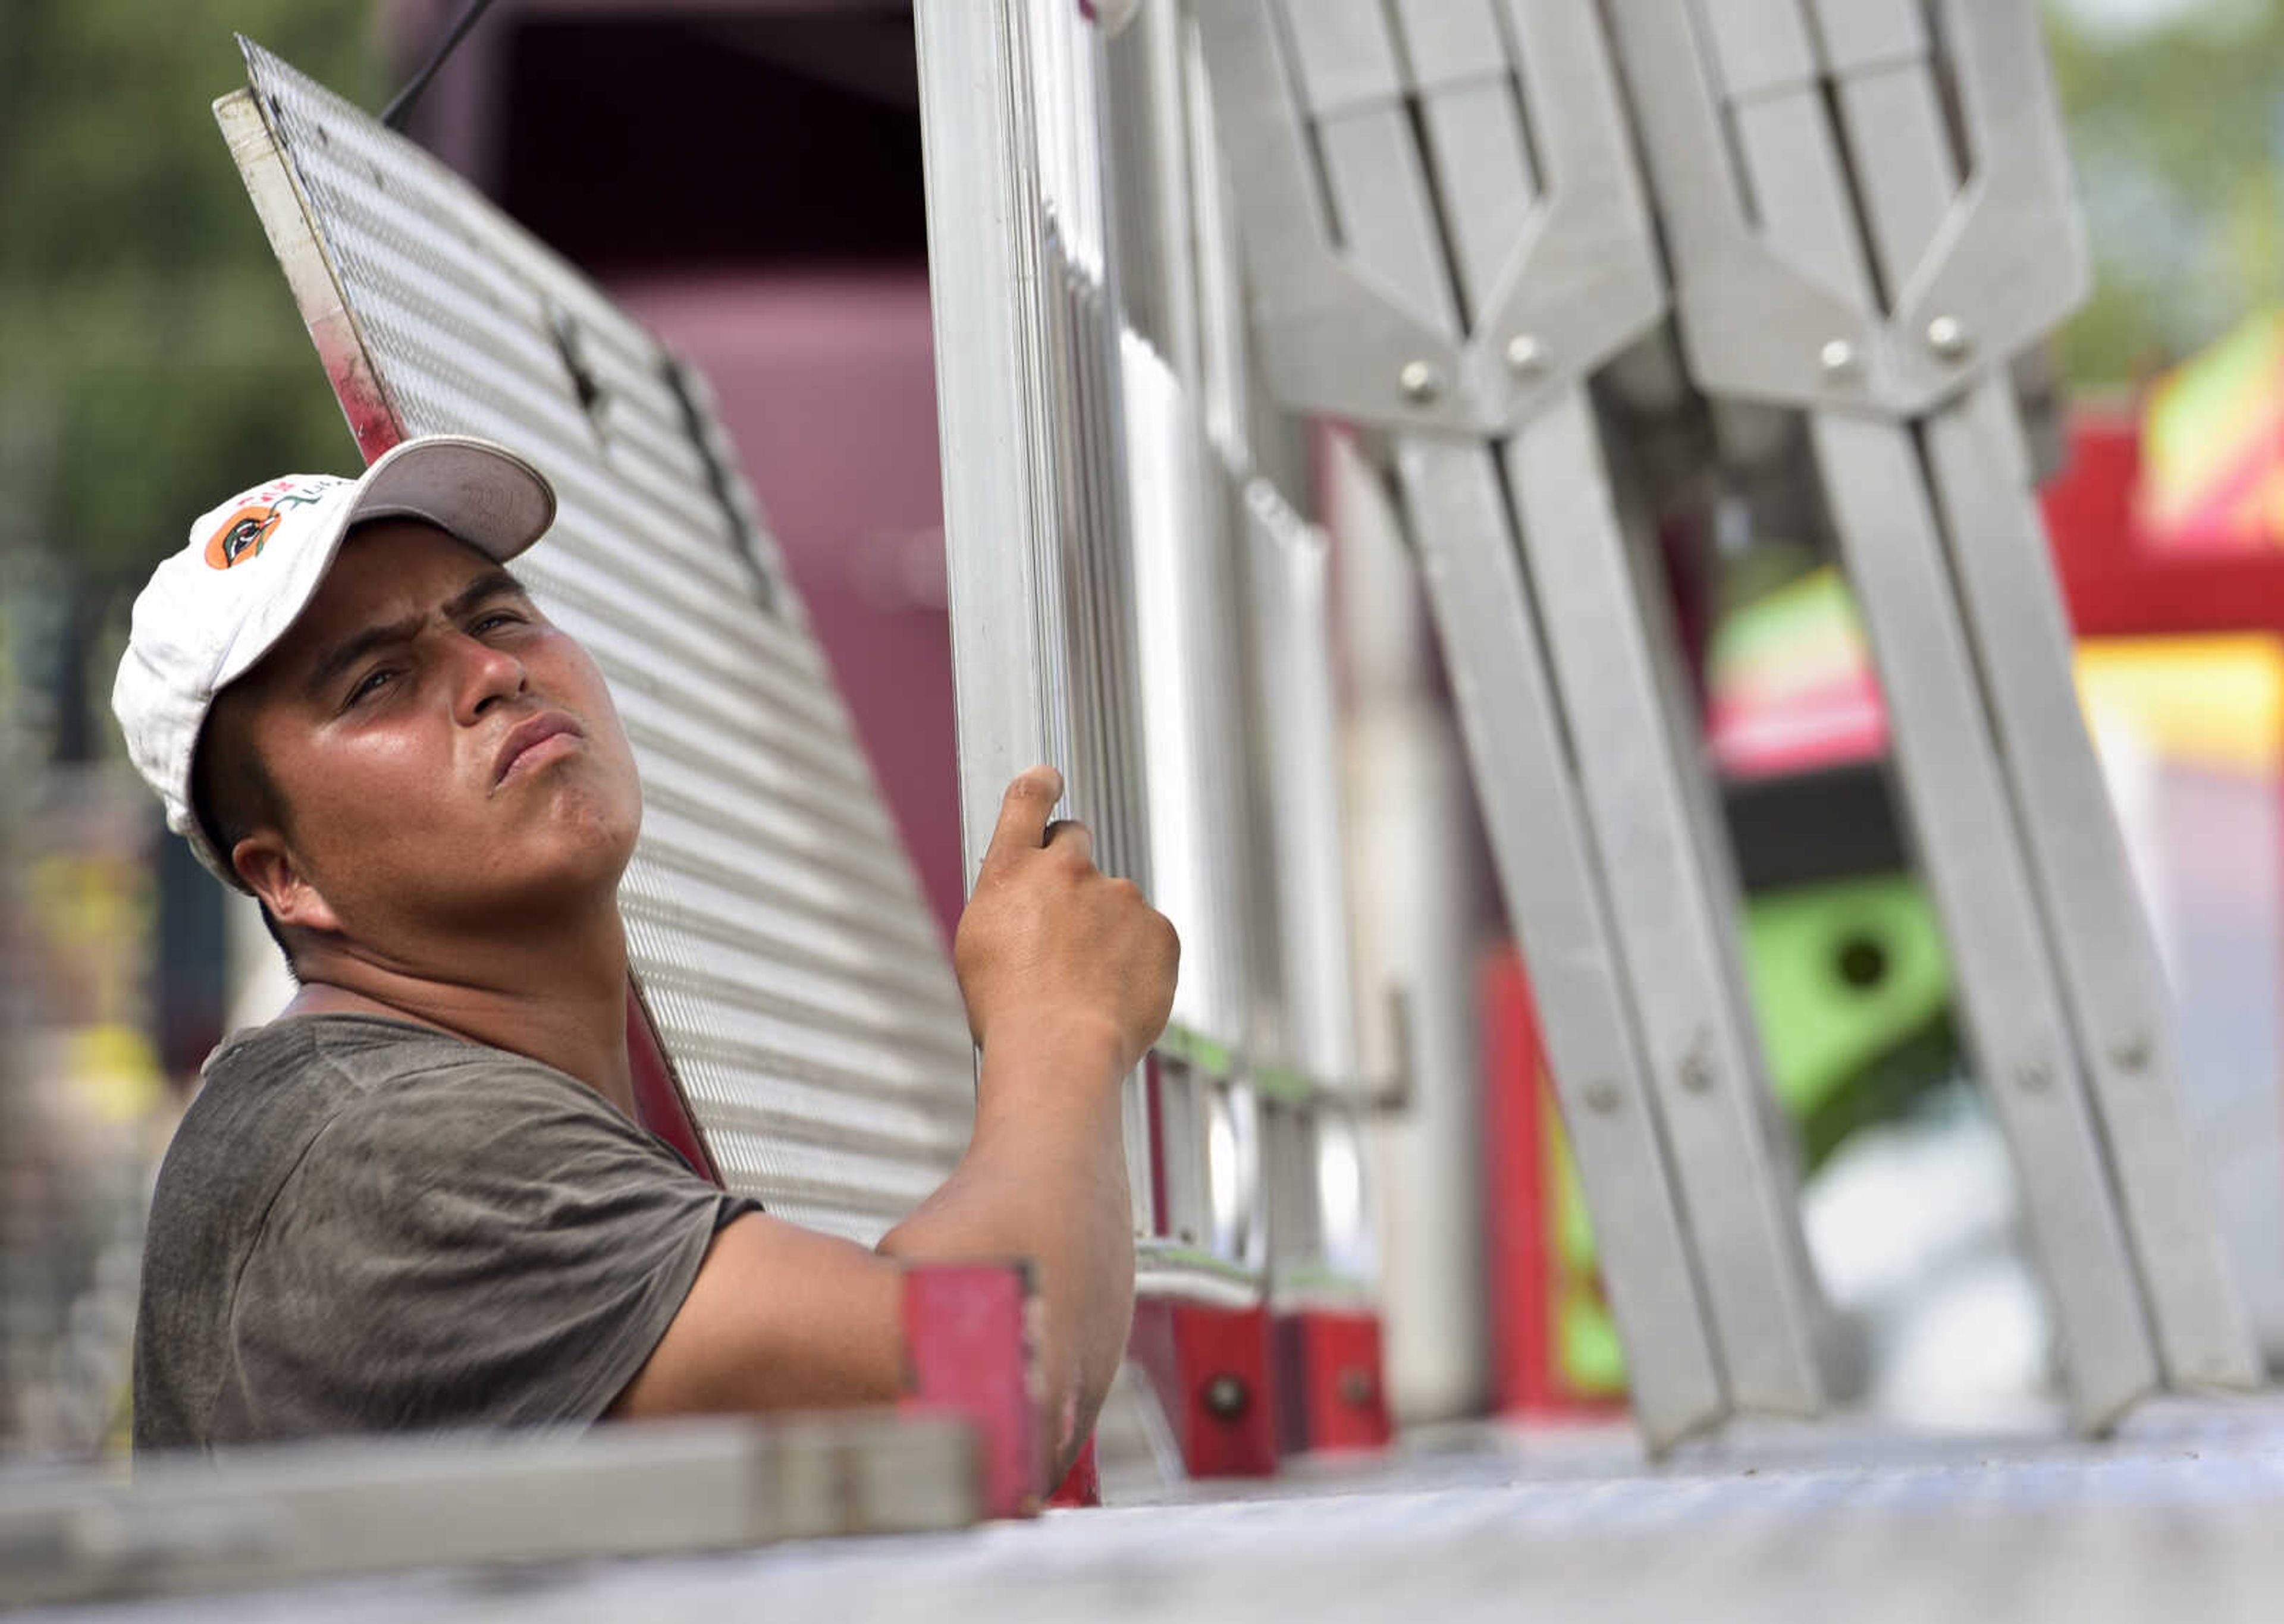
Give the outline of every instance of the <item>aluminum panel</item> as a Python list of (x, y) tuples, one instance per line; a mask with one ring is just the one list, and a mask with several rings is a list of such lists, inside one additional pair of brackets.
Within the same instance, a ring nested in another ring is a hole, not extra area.
[(776, 550), (738, 472), (702, 382), (587, 283), (425, 153), (249, 43), (252, 101), (224, 104), (224, 121), (365, 454), (418, 433), (471, 432), (511, 443), (550, 473), (562, 498), (556, 528), (518, 565), (544, 607), (590, 648), (611, 681), (645, 782), (645, 828), (622, 889), (631, 965), (708, 1146), (732, 1188), (855, 1239), (873, 1240), (939, 1182), (964, 1147), (972, 1113), (969, 1036), (946, 956)]
[(1246, 492), (1246, 539), (1256, 715), (1261, 718), (1261, 822), (1274, 833), (1266, 855), (1275, 917), (1266, 934), (1274, 939), (1283, 1042), (1260, 1060), (1292, 1066), (1312, 1083), (1350, 1083), (1357, 1072), (1353, 957), (1347, 896), (1346, 842), (1341, 787), (1343, 767), (1332, 656), (1329, 557), (1324, 533), (1304, 523), (1266, 480), (1255, 478)]
[[(1185, 940), (1173, 1019), (1143, 1088), (1129, 1089), (1128, 1147), (1146, 1292), (1258, 1300), (1263, 1250), (1263, 1116), (1251, 1075), (1263, 1006), (1280, 995), (1262, 979), (1267, 929), (1256, 897), (1253, 762), (1279, 721), (1248, 706), (1240, 490), (1255, 477), (1250, 444), (1266, 420), (1252, 374), (1224, 160), (1202, 78), (1202, 45), (1185, 6), (1150, 0), (1107, 46), (1071, 7), (1019, 0), (943, 4), (919, 7), (963, 773), (995, 775), (1012, 738), (1065, 763), (1075, 811), (1097, 827), (1099, 859), (1140, 879)], [(1096, 209), (1121, 237), (1099, 255), (1084, 243)], [(969, 794), (971, 833), (990, 811)], [(1348, 20), (1377, 30), (1369, 4)], [(1313, 1181), (1285, 1194), (1312, 1203)], [(1382, 88), (1401, 93), (1387, 60)]]
[[(1152, 890), (1133, 621), (1115, 254), (1102, 252), (1101, 174), (1106, 151), (1099, 39), (1076, 8), (1036, 0), (922, 0), (914, 10), (919, 38), (963, 818), (972, 880), (1009, 777), (1036, 761), (1052, 761), (1065, 772), (1068, 811), (1092, 827), (1098, 863)], [(1139, 1073), (1125, 1087), (1124, 1125), (1136, 1234), (1149, 1238), (1164, 1229), (1154, 1198), (1153, 1105)]]
[(1130, 333), (1121, 344), (1134, 569), (1131, 591), (1138, 636), (1152, 655), (1140, 668), (1141, 740), (1150, 767), (1147, 803), (1154, 902), (1175, 925), (1183, 941), (1183, 960), (1174, 1019), (1224, 1049), (1241, 1049), (1246, 1036), (1249, 948), (1244, 937), (1244, 911), (1232, 903), (1242, 889), (1245, 785), (1239, 729), (1243, 714), (1237, 645), (1235, 551), (1228, 535), (1233, 504), (1225, 470), (1207, 443), (1192, 403), (1156, 352)]

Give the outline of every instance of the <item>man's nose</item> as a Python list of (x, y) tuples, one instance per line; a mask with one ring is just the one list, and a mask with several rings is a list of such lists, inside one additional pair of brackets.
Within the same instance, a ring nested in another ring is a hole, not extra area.
[(464, 723), (474, 723), (496, 701), (514, 699), (528, 689), (528, 674), (522, 661), (513, 654), (471, 636), (457, 634), (453, 639), (456, 662), (456, 715)]

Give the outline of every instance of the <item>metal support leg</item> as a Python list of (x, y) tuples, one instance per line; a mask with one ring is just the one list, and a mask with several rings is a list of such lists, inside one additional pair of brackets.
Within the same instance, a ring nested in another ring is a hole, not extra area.
[[(1744, 0), (1711, 9), (1677, 0), (1611, 0), (1669, 238), (1693, 379), (1713, 396), (1804, 408), (1826, 499), (1875, 648), (1915, 841), (1944, 916), (1972, 1048), (2014, 1151), (2028, 1216), (2052, 1289), (2075, 1418), (2098, 1430), (2157, 1379), (2153, 1313), (2174, 1379), (2244, 1379), (2250, 1356), (2172, 1097), (2156, 971), (2069, 681), (2067, 641), (2029, 496), (2030, 465), (2002, 370), (2013, 353), (2052, 327), (2083, 293), (2084, 254), (2033, 8), (2020, 0)], [(1936, 16), (1975, 173), (1962, 188), (1926, 22)]]
[[(2012, 390), (2003, 377), (1990, 377), (1927, 418), (1921, 437), (1959, 589), (2083, 1063), (2101, 1123), (2167, 1374), (2173, 1385), (2257, 1386), (2260, 1367), (2183, 1116), (2163, 974), (2071, 677), (2070, 636), (2053, 577), (2043, 524), (2030, 493), (2030, 457)], [(1899, 0), (1852, 6), (1858, 34), (1836, 29), (1835, 0), (1818, 0), (1843, 135), (1863, 188), (1874, 261), (1886, 286), (1905, 284), (1936, 246), (1959, 182), (1918, 9)], [(1959, 33), (1955, 48), (1975, 49), (1975, 36)], [(2032, 129), (2022, 139), (2053, 139), (2052, 131)]]
[[(1721, 1419), (1727, 1409), (1717, 1349), (1708, 1329), (1682, 1212), (1676, 1198), (1586, 818), (1575, 782), (1495, 454), (1479, 442), (1412, 433), (1398, 438), (1396, 474), (1446, 657), (1509, 910), (1546, 1007), (1549, 1050), (1597, 1229), (1612, 1306), (1626, 1342), (1637, 1417), (1654, 1448)], [(1353, 259), (1412, 310), (1455, 331), (1460, 324), (1428, 182), (1406, 113), (1396, 43), (1373, 0), (1339, 0), (1338, 4), (1287, 8), (1286, 21), (1324, 164), (1326, 183)]]
[[(1639, 1081), (1640, 1120), (1633, 1178), (1670, 1164), (1681, 1188), (1638, 1218), (1644, 1276), (1616, 1254), (1605, 1258), (1622, 1325), (1637, 1359), (1647, 1314), (1709, 1313), (1711, 1369), (1693, 1374), (1716, 1383), (1719, 1405), (1805, 1413), (1821, 1403), (1813, 1331), (1817, 1299), (1798, 1227), (1789, 1152), (1779, 1140), (1737, 966), (1733, 881), (1701, 824), (1701, 798), (1653, 642), (1657, 619), (1630, 557), (1584, 379), (1659, 315), (1655, 262), (1608, 61), (1592, 6), (1476, 0), (1283, 4), (1283, 54), (1311, 142), (1275, 126), (1257, 105), (1224, 114), (1256, 142), (1240, 171), (1268, 363), (1299, 403), (1338, 410), (1371, 402), (1374, 371), (1401, 386), (1404, 408), (1374, 408), (1398, 432), (1397, 465), (1517, 928), (1548, 1010), (1549, 1044), (1576, 1134), (1592, 1135)], [(1249, 0), (1225, 0), (1204, 12), (1224, 101), (1288, 102)], [(1325, 228), (1315, 228), (1288, 194), (1318, 183), (1296, 155), (1312, 148), (1323, 172)], [(1400, 368), (1387, 356), (1391, 336), (1413, 321), (1433, 330)], [(1590, 1198), (1613, 1201), (1617, 1175), (1584, 1168)], [(1634, 1387), (1654, 1439), (1653, 1399), (1638, 1368)], [(1486, 363), (1521, 393), (1505, 397), (1484, 379)]]

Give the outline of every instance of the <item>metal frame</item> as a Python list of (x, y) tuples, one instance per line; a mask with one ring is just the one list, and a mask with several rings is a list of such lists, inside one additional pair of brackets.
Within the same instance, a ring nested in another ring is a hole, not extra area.
[(332, 1442), (232, 1451), (223, 1464), (200, 1456), (138, 1460), (131, 1485), (113, 1468), (34, 1475), (0, 1487), (0, 1542), (11, 1554), (0, 1583), (0, 1606), (131, 1599), (426, 1569), (563, 1564), (731, 1550), (783, 1540), (938, 1531), (970, 1526), (985, 1515), (974, 1434), (961, 1422), (861, 1413), (831, 1417), (616, 1425), (598, 1433)]
[[(1738, 1407), (1799, 1413), (1819, 1406), (1815, 1292), (1797, 1226), (1789, 1157), (1774, 1127), (1755, 1035), (1734, 966), (1733, 879), (1714, 839), (1674, 701), (1662, 617), (1632, 559), (1584, 381), (1662, 314), (1660, 272), (1607, 52), (1591, 4), (1310, 4), (1275, 10), (1252, 0), (1215, 0), (1202, 8), (1224, 121), (1258, 126), (1239, 170), (1260, 342), (1272, 379), (1285, 351), (1354, 379), (1387, 371), (1355, 301), (1400, 300), (1453, 332), (1472, 325), (1532, 387), (1512, 413), (1467, 421), (1512, 433), (1493, 449), (1415, 432), (1418, 416), (1363, 402), (1369, 419), (1398, 431), (1395, 461), (1451, 666), (1514, 921), (1543, 986), (1550, 1033), (1648, 1438), (1660, 1447)], [(1285, 269), (1341, 257), (1380, 290), (1298, 319)], [(1518, 276), (1573, 301), (1560, 355), (1510, 321)], [(1405, 364), (1416, 395), (1441, 373), (1431, 354)], [(1358, 407), (1302, 381), (1294, 405)], [(1328, 202), (1310, 208), (1320, 182), (1294, 154), (1320, 153)]]
[[(2002, 364), (2076, 303), (2085, 286), (2085, 254), (2031, 6), (1942, 0), (1938, 42), (1910, 0), (1807, 7), (1787, 0), (1698, 9), (1684, 0), (1615, 0), (1611, 6), (1662, 213), (1694, 381), (1713, 395), (1808, 404), (1810, 443), (1830, 514), (1878, 659), (1910, 824), (1945, 919), (1972, 1046), (2011, 1143), (2061, 1331), (2073, 1417), (2083, 1429), (2100, 1430), (2158, 1380), (2158, 1346), (2174, 1381), (2250, 1382), (2257, 1368), (2189, 1152), (2172, 1081), (2161, 982), (2069, 676), (2066, 635), (2030, 494), (2030, 464)], [(1976, 163), (1960, 185), (1936, 74), (1947, 68)], [(1745, 344), (1737, 324), (1748, 308), (1758, 324)]]
[[(1183, 933), (1185, 954), (1171, 1023), (1128, 1103), (1140, 1296), (1149, 1315), (1171, 1314), (1169, 1345), (1260, 1340), (1255, 1385), (1271, 1380), (1266, 1339), (1250, 1333), (1282, 1263), (1322, 1282), (1316, 1168), (1291, 1148), (1312, 1141), (1321, 1089), (1353, 1089), (1353, 1022), (1340, 897), (1338, 785), (1322, 592), (1294, 607), (1318, 618), (1313, 633), (1262, 621), (1286, 612), (1254, 593), (1254, 540), (1274, 490), (1257, 460), (1284, 438), (1251, 371), (1221, 152), (1193, 26), (1172, 0), (1146, 0), (1115, 41), (1064, 0), (922, 0), (919, 26), (964, 796), (973, 848), (1008, 773), (1042, 754), (1064, 763), (1076, 815), (1121, 826), (1097, 856), (1143, 882)], [(1295, 705), (1307, 707), (1304, 778), (1264, 785), (1256, 771)], [(1310, 1054), (1298, 1056), (1286, 1016), (1287, 958), (1307, 984)], [(1194, 1402), (1169, 1355), (1154, 1370), (1170, 1414)], [(1256, 1440), (1221, 1464), (1274, 1457), (1264, 1392)], [(1286, 917), (1263, 861), (1296, 889)], [(1280, 636), (1274, 682), (1263, 682), (1261, 645)], [(1295, 924), (1325, 938), (1299, 944)]]
[[(1065, 768), (1071, 812), (1094, 827), (1098, 863), (1170, 898), (1184, 936), (1204, 935), (1204, 976), (1186, 976), (1179, 1024), (1127, 1089), (1125, 1124), (1140, 1297), (1192, 1315), (1250, 1314), (1262, 1297), (1259, 1261), (1214, 1253), (1208, 1134), (1214, 1109), (1240, 1082), (1243, 949), (1225, 934), (1211, 875), (1230, 871), (1201, 849), (1231, 775), (1201, 760), (1198, 697), (1177, 683), (1146, 689), (1136, 656), (1146, 611), (1162, 636), (1213, 644), (1199, 616), (1194, 527), (1210, 519), (1200, 480), (1210, 469), (1183, 392), (1123, 325), (1116, 211), (1107, 173), (1107, 53), (1095, 27), (1073, 7), (1036, 0), (925, 0), (918, 7), (961, 774), (971, 876), (1011, 774), (1040, 759)], [(1155, 478), (1130, 478), (1129, 456), (1150, 459)]]

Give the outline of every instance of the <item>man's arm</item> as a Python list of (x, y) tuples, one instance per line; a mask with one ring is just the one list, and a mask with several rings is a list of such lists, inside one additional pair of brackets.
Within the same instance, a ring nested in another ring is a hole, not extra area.
[(680, 1312), (610, 1413), (630, 1417), (889, 1401), (902, 1391), (903, 1340), (899, 1260), (1016, 1257), (1031, 1259), (1044, 1309), (1040, 1348), (1055, 1470), (1060, 1475), (1088, 1433), (1122, 1352), (1132, 1309), (1133, 1260), (1130, 1201), (1120, 1132), (1120, 1084), (1164, 1027), (1179, 952), (1172, 928), (1130, 883), (1097, 871), (1083, 825), (1047, 824), (1062, 784), (1052, 769), (1033, 769), (1013, 784), (959, 929), (954, 956), (981, 1059), (974, 1136), (953, 1175), (872, 1252), (756, 1214), (736, 1220), (719, 1233)]

